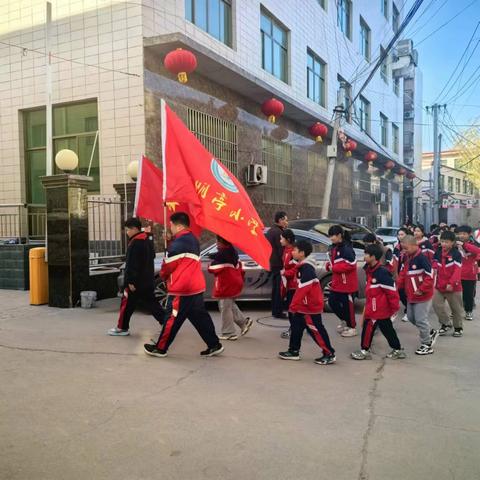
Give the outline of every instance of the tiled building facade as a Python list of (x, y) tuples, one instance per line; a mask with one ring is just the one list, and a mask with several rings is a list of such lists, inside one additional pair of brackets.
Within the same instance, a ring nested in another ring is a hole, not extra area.
[[(330, 125), (340, 79), (349, 82), (347, 97), (355, 95), (371, 67), (399, 24), (403, 1), (295, 0), (280, 2), (272, 0), (140, 0), (128, 2), (111, 0), (64, 1), (52, 3), (53, 153), (62, 148), (76, 149), (80, 159), (80, 174), (89, 171), (96, 179), (92, 191), (114, 194), (113, 184), (126, 181), (125, 166), (144, 152), (157, 161), (161, 160), (159, 99), (164, 97), (212, 152), (243, 180), (249, 163), (264, 163), (269, 169), (267, 185), (248, 187), (252, 197), (266, 223), (277, 208), (287, 209), (291, 217), (319, 217), (326, 169), (326, 146), (313, 141), (307, 128), (317, 120)], [(45, 2), (0, 0), (0, 163), (7, 173), (0, 179), (0, 203), (41, 203), (43, 197), (37, 181), (45, 168), (45, 27)], [(394, 80), (387, 60), (348, 113), (343, 126), (345, 133), (360, 145), (350, 160), (340, 151), (334, 182), (331, 216), (374, 223), (395, 224), (400, 220), (401, 183), (398, 176), (372, 175), (364, 170), (363, 156), (370, 148), (379, 154), (379, 165), (389, 159), (402, 163), (403, 80)], [(163, 55), (175, 48), (188, 48), (197, 55), (198, 69), (183, 86), (163, 66)], [(285, 103), (285, 113), (275, 125), (269, 123), (259, 109), (262, 101), (274, 95)]]

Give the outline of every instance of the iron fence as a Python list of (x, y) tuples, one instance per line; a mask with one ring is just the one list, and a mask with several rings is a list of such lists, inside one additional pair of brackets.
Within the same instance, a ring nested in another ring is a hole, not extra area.
[(46, 226), (46, 210), (45, 205), (28, 204), (20, 203), (15, 203), (11, 204), (0, 204), (0, 239), (2, 242), (17, 243), (29, 243), (45, 240)]
[(88, 197), (88, 219), (89, 241), (89, 250), (90, 270), (99, 270), (119, 267), (124, 261), (125, 255), (123, 238), (122, 237), (122, 215), (121, 211), (122, 203), (118, 197), (106, 196), (92, 195)]

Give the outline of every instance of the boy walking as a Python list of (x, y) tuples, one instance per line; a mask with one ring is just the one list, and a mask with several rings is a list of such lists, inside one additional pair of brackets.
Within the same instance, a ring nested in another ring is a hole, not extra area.
[(126, 255), (126, 260), (124, 274), (124, 288), (117, 326), (109, 330), (107, 333), (112, 336), (130, 336), (129, 327), (131, 317), (140, 301), (150, 311), (152, 315), (161, 325), (163, 324), (165, 312), (156, 300), (154, 293), (154, 262), (155, 254), (152, 241), (148, 237), (146, 232), (142, 232), (141, 221), (137, 218), (129, 218), (125, 223), (126, 233), (129, 239)]
[(461, 280), (463, 292), (463, 304), (465, 312), (465, 319), (469, 321), (473, 321), (473, 311), (475, 294), (475, 290), (477, 279), (477, 261), (480, 257), (480, 248), (473, 239), (472, 234), (472, 227), (465, 225), (458, 227), (458, 237), (457, 246), (462, 256), (462, 265)]
[(392, 276), (385, 266), (380, 263), (384, 252), (383, 248), (377, 244), (366, 245), (365, 252), (366, 272), (367, 280), (365, 293), (366, 299), (360, 350), (352, 353), (351, 357), (356, 360), (366, 360), (372, 358), (370, 351), (372, 340), (377, 325), (392, 349), (386, 358), (399, 359), (403, 359), (407, 356), (402, 348), (396, 332), (393, 326), (391, 318), (399, 309), (399, 295)]
[(166, 320), (164, 324), (158, 340), (155, 344), (144, 344), (144, 350), (147, 355), (158, 357), (166, 357), (168, 349), (184, 322), (188, 318), (207, 345), (207, 349), (201, 352), (200, 355), (210, 357), (221, 353), (225, 350), (216, 334), (213, 322), (205, 307), (203, 293), (206, 287), (205, 278), (201, 270), (199, 242), (190, 229), (190, 221), (188, 215), (182, 212), (176, 212), (170, 218), (170, 229), (174, 237), (173, 241), (169, 246), (160, 272), (161, 278), (167, 281), (168, 295)]
[(420, 247), (417, 245), (417, 241), (412, 235), (407, 235), (401, 242), (406, 254), (404, 260), (398, 279), (398, 289), (404, 288), (407, 301), (407, 316), (409, 321), (418, 328), (420, 336), (421, 346), (414, 352), (418, 355), (428, 355), (434, 353), (433, 346), (438, 337), (438, 331), (431, 329), (428, 317), (432, 301), (434, 285), (432, 267), (427, 257), (421, 253)]
[(454, 330), (453, 337), (461, 337), (463, 334), (463, 321), (464, 313), (462, 301), (462, 286), (461, 282), (462, 264), (462, 258), (460, 253), (456, 247), (456, 237), (454, 232), (450, 231), (444, 231), (440, 237), (440, 244), (434, 256), (434, 267), (436, 271), (436, 288), (433, 300), (433, 308), (439, 320), (440, 324), (439, 334), (442, 336), (447, 334), (452, 327), (449, 317), (445, 309), (445, 299), (448, 303), (452, 314), (452, 319)]
[(245, 335), (251, 328), (253, 321), (250, 317), (245, 317), (235, 302), (235, 298), (241, 294), (244, 284), (244, 272), (236, 250), (228, 241), (217, 235), (217, 246), (218, 250), (215, 254), (212, 262), (207, 271), (215, 276), (213, 298), (218, 299), (219, 309), (221, 314), (222, 326), (222, 334), (218, 337), (222, 340), (228, 340), (232, 341), (237, 340), (240, 336), (236, 333), (235, 324), (239, 327), (241, 332), (241, 336)]
[(322, 290), (315, 269), (316, 263), (314, 258), (310, 256), (312, 252), (312, 244), (305, 240), (301, 240), (296, 243), (292, 253), (293, 257), (298, 263), (298, 286), (294, 294), (289, 311), (294, 314), (291, 326), (290, 342), (288, 351), (279, 353), (279, 358), (287, 360), (300, 360), (300, 351), (302, 338), (305, 328), (323, 352), (323, 356), (315, 359), (315, 363), (322, 365), (328, 365), (336, 362), (335, 352), (332, 346), (327, 332), (322, 322), (322, 315), (324, 303)]

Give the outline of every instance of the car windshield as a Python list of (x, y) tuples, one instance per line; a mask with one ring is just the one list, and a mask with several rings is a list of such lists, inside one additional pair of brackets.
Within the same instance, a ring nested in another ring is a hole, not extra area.
[[(367, 228), (359, 226), (355, 226), (346, 224), (341, 224), (342, 228), (350, 233), (352, 239), (358, 240), (362, 240), (365, 234), (369, 232)], [(333, 223), (324, 222), (316, 224), (313, 228), (314, 230), (328, 237), (328, 231), (333, 225), (337, 225), (339, 223)]]
[(397, 232), (397, 229), (393, 228), (380, 228), (376, 230), (376, 233), (379, 235), (396, 236)]

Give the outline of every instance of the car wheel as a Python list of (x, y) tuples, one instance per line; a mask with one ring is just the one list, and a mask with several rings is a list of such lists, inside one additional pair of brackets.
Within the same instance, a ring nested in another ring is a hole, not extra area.
[(162, 278), (156, 276), (155, 281), (155, 288), (154, 293), (155, 297), (158, 302), (164, 309), (166, 308), (167, 300), (167, 295), (168, 297), (166, 282), (160, 279)]
[(321, 287), (323, 292), (324, 298), (324, 309), (330, 311), (330, 309), (328, 303), (328, 299), (330, 294), (331, 288), (332, 276), (328, 275), (321, 280)]

